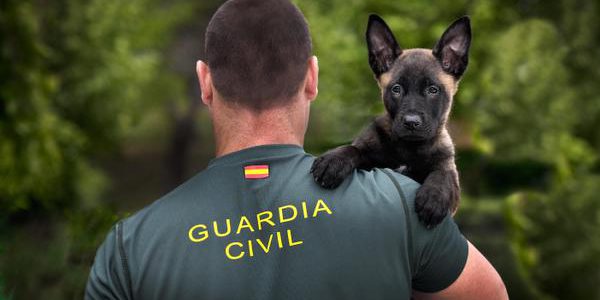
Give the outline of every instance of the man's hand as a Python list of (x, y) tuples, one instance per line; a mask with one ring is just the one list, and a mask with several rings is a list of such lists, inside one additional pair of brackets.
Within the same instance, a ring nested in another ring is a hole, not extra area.
[(460, 276), (448, 287), (440, 292), (432, 293), (424, 293), (416, 291), (413, 292), (414, 299), (494, 299), (508, 299), (507, 291), (501, 278), (494, 268), (480, 252), (469, 242), (468, 247), (468, 255), (466, 264)]

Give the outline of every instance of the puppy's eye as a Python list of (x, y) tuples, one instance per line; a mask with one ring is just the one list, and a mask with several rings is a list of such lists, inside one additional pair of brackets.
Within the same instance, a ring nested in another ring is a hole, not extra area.
[(429, 86), (426, 90), (427, 93), (431, 95), (434, 95), (439, 93), (439, 88), (433, 85), (431, 86)]
[(396, 95), (401, 95), (402, 91), (402, 86), (398, 84), (394, 84), (391, 89), (392, 93)]

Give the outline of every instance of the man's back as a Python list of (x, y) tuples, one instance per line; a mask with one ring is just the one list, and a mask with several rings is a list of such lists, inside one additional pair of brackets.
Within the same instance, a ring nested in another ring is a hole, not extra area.
[(434, 292), (446, 288), (460, 275), (467, 258), (467, 244), (450, 217), (433, 230), (424, 229), (415, 216), (413, 198), (419, 184), (390, 170), (358, 171), (335, 190), (324, 190), (314, 183), (309, 171), (314, 159), (296, 145), (269, 145), (247, 149), (217, 158), (203, 171), (166, 196), (115, 226), (98, 252), (86, 292), (86, 298), (155, 299), (384, 299), (410, 298), (412, 288), (427, 292)]

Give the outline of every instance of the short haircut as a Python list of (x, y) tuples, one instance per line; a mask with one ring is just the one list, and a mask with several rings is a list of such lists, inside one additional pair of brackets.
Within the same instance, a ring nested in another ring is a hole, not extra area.
[(301, 11), (288, 0), (230, 0), (223, 4), (213, 16), (208, 26), (206, 34), (206, 46), (207, 63), (211, 71), (214, 86), (226, 101), (236, 102), (246, 107), (258, 110), (284, 105), (298, 92), (305, 78), (309, 60), (312, 54), (312, 43), (307, 23)]

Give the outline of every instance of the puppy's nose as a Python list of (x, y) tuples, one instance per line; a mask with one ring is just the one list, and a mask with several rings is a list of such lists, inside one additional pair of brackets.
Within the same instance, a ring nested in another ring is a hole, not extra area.
[(422, 120), (420, 116), (415, 114), (408, 114), (403, 117), (403, 123), (406, 128), (411, 130), (415, 130), (416, 129), (422, 125)]

